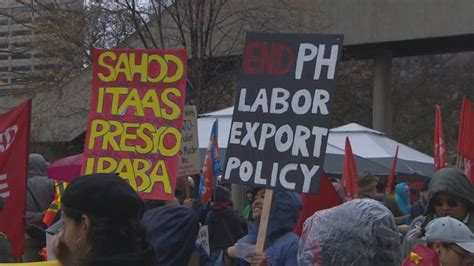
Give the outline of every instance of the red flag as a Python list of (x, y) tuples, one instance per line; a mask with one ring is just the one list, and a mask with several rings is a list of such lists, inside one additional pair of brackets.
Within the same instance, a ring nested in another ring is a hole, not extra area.
[(474, 160), (470, 160), (466, 158), (464, 158), (464, 172), (465, 174), (471, 182), (471, 184), (473, 184), (474, 186)]
[(24, 250), (24, 217), (26, 201), (26, 185), (28, 166), (29, 140), (30, 136), (31, 106), (31, 100), (28, 100), (19, 106), (0, 116), (0, 196), (4, 198), (4, 207), (0, 214), (0, 232), (3, 232), (8, 238), (11, 244), (12, 250), (12, 257), (18, 257), (22, 255)]
[(460, 155), (464, 156), (464, 157), (474, 161), (474, 115), (472, 110), (472, 106), (471, 102), (466, 98), (468, 97), (463, 97), (463, 101), (461, 109), (461, 113), (459, 127), (458, 143), (457, 152)]
[(385, 194), (388, 195), (391, 193), (392, 185), (393, 187), (394, 178), (396, 170), (397, 165), (398, 153), (399, 147), (397, 144), (397, 146), (393, 162), (390, 174), (387, 179), (387, 181), (385, 189)]
[(434, 137), (434, 168), (435, 172), (445, 167), (447, 159), (446, 149), (446, 145), (444, 131), (442, 124), (441, 111), (439, 105), (436, 105)]
[(338, 205), (342, 203), (342, 200), (334, 188), (325, 172), (321, 170), (320, 183), (320, 194), (316, 195), (301, 193), (301, 197), (303, 205), (302, 209), (295, 228), (294, 233), (300, 236), (302, 232), (304, 223), (308, 217), (312, 216), (316, 211), (327, 209), (331, 208)]
[(352, 151), (351, 145), (348, 137), (346, 137), (345, 144), (345, 155), (343, 167), (342, 172), (342, 178), (343, 184), (347, 191), (349, 196), (352, 198), (354, 198), (358, 191), (357, 180), (357, 170)]

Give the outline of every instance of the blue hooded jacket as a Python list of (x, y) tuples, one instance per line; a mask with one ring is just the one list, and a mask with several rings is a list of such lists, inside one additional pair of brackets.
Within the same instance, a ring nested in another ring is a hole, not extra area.
[(408, 185), (405, 183), (401, 183), (397, 185), (396, 186), (396, 200), (399, 205), (400, 209), (404, 215), (410, 214), (409, 213), (411, 207), (410, 200), (407, 194), (406, 193), (406, 189), (408, 189)]
[(188, 265), (191, 255), (195, 248), (195, 243), (199, 229), (199, 224), (197, 216), (191, 209), (181, 206), (164, 206), (146, 211), (141, 222), (147, 227), (148, 234), (147, 238), (155, 252), (156, 260), (156, 264), (161, 266)]
[[(299, 195), (295, 192), (279, 191), (274, 190), (274, 193), (266, 235), (265, 248), (265, 253), (270, 265), (275, 266), (282, 266), (297, 265), (297, 255), (299, 238), (293, 232), (295, 226), (302, 207), (302, 203)], [(248, 234), (237, 241), (237, 244), (243, 243), (252, 244), (256, 244), (259, 225), (259, 221), (248, 221)], [(251, 265), (243, 260), (238, 260), (236, 265)], [(215, 265), (222, 265), (222, 254)]]

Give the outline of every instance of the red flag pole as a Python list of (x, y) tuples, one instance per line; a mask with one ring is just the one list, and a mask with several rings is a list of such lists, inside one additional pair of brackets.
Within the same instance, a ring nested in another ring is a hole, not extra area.
[(399, 147), (397, 144), (397, 146), (393, 162), (392, 167), (390, 173), (389, 177), (388, 175), (385, 191), (385, 194), (388, 195), (390, 194), (392, 186), (393, 186), (394, 178), (396, 170), (397, 165), (397, 161), (398, 155)]
[(441, 110), (439, 106), (440, 105), (436, 105), (435, 110), (435, 121), (434, 144), (434, 168), (435, 172), (445, 167), (447, 159), (446, 149), (446, 145), (444, 132), (442, 124)]
[(351, 146), (350, 141), (348, 137), (346, 137), (345, 144), (345, 154), (343, 167), (342, 174), (342, 178), (343, 184), (347, 191), (350, 197), (353, 198), (357, 195), (358, 190), (357, 183), (357, 170), (353, 155)]

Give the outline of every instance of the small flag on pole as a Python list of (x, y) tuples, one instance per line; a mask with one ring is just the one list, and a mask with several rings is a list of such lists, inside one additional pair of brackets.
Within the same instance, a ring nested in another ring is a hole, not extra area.
[(445, 167), (447, 159), (446, 149), (446, 145), (444, 131), (442, 124), (441, 111), (439, 105), (436, 105), (435, 121), (434, 142), (434, 168), (435, 172)]
[(219, 145), (218, 144), (218, 120), (216, 119), (213, 125), (211, 132), (210, 139), (205, 157), (199, 189), (199, 193), (201, 198), (201, 202), (205, 204), (209, 202), (212, 196), (213, 189), (215, 185), (217, 177), (220, 173)]
[(386, 195), (390, 195), (393, 184), (396, 171), (398, 156), (399, 147), (397, 144), (397, 146), (393, 162), (391, 170), (389, 176), (388, 176), (386, 185), (385, 189), (385, 193)]
[(354, 198), (357, 194), (358, 190), (357, 181), (357, 170), (355, 162), (352, 151), (351, 145), (348, 137), (346, 137), (345, 144), (345, 154), (343, 167), (342, 174), (342, 178), (343, 184), (347, 191), (348, 195), (352, 198)]

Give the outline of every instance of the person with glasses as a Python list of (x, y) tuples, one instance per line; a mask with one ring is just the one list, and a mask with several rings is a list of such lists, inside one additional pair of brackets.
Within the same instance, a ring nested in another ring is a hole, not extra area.
[(402, 244), (402, 258), (406, 257), (411, 249), (417, 244), (424, 243), (423, 237), (428, 223), (437, 218), (449, 216), (458, 220), (465, 224), (473, 233), (474, 231), (474, 188), (467, 178), (460, 170), (452, 168), (445, 168), (438, 171), (432, 179), (428, 189), (428, 202), (426, 210), (423, 216), (420, 216), (411, 222), (408, 232)]

